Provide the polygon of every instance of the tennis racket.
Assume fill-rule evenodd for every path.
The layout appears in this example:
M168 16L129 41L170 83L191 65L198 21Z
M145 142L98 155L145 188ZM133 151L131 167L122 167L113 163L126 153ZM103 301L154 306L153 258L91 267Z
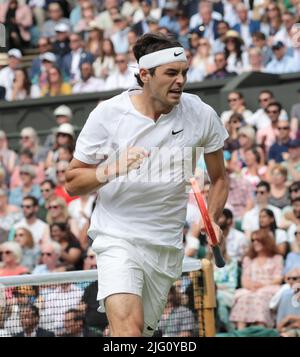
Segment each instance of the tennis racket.
M206 232L210 238L212 245L211 244L213 255L214 255L215 263L217 267L221 268L225 266L225 262L222 256L216 235L212 225L212 223L207 210L205 202L201 194L199 185L198 184L195 178L191 178L190 181L194 195L202 217L204 224Z

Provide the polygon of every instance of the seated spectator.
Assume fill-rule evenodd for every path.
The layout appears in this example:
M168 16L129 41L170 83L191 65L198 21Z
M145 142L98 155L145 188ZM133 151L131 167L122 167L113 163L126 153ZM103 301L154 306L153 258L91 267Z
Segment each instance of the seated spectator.
M263 58L263 65L264 67L271 61L272 57L272 52L271 48L267 45L266 35L262 32L258 31L252 34L252 44L253 46L258 48L261 50Z
M295 63L294 59L286 54L286 47L282 41L277 41L272 47L273 54L273 58L272 59L267 65L265 71L269 73L278 74L297 72L298 68L299 67L295 65Z
M9 232L12 226L22 218L22 213L19 207L8 204L8 194L6 190L2 188L0 188L0 229L1 227L0 234L0 243L8 240L9 234Z
M52 49L56 57L56 65L60 66L62 65L62 61L65 55L66 55L71 51L69 38L71 29L70 26L65 23L59 23L54 26L55 33L55 40L52 45Z
M20 174L20 170L23 165L30 165L33 169L35 173L35 178L34 176L33 182L35 185L39 185L42 181L44 178L44 171L42 165L36 165L34 162L34 156L32 151L28 149L23 149L19 154L19 158L18 163L15 167L10 180L10 189L17 188L15 187L20 187L22 183L21 175Z
M64 81L62 74L59 68L54 66L48 70L47 77L47 82L44 88L41 88L41 95L42 97L47 96L53 96L68 95L72 93L72 88L70 84Z
M199 41L197 48L192 60L191 65L195 70L199 71L204 74L202 75L205 77L211 74L215 69L214 62L214 58L212 54L211 46L209 40L205 38L200 38Z
M229 72L227 69L227 60L225 54L226 53L220 52L216 53L215 52L214 58L215 68L216 68L212 73L207 75L204 79L209 79L213 80L218 79L223 79L232 77L237 75L237 73L235 72Z
M31 272L35 267L38 261L38 260L40 253L39 247L35 246L32 234L28 229L24 228L18 228L15 232L14 237L14 241L16 241L20 246L22 250L22 256L21 265L27 268Z
M65 18L61 4L62 3L56 2L52 2L48 4L48 9L47 7L49 19L48 20L44 22L42 29L42 34L40 34L44 37L50 38L50 39L52 43L55 39L55 26L60 23L63 23L69 26L70 26L70 22L69 19Z
M274 144L272 144L269 150L269 157L268 164L269 168L270 168L274 167L275 163L279 164L283 162L288 155L288 150L291 140L291 133L289 123L287 120L279 120L277 125L278 135Z
M82 270L83 267L82 252L80 245L77 238L71 231L68 224L64 222L59 223L53 223L51 226L51 238L60 244L61 248L60 263L68 270Z
M84 335L87 337L102 337L105 329L108 325L108 321L105 313L98 312L99 302L97 301L98 285L97 280L85 287L81 303L81 309L83 310L85 318L84 321ZM96 255L92 248L88 248L84 261L84 270L97 269Z
M23 198L29 195L29 196L33 196L38 200L42 199L41 198L41 194L39 185L34 184L33 181L35 177L35 170L33 166L31 165L22 165L20 168L20 172L21 186L15 188L10 191L9 198L9 204L21 207Z
M51 200L55 195L55 189L56 185L55 184L52 180L48 179L45 179L41 184L41 189L42 201L39 205L38 214L37 213L38 218L44 221L46 221L46 217L48 212L50 199Z
M258 101L260 106L251 117L247 119L248 124L252 126L255 126L258 130L270 126L271 122L270 118L267 113L266 110L269 104L276 101L273 94L270 90L262 90L259 95L259 97ZM287 121L288 120L288 116L286 111L282 108L280 113L279 116L279 120L283 120Z
M93 65L95 76L104 80L116 70L116 64L115 59L116 55L113 43L110 39L104 39L102 43L102 45L100 49L100 53L99 57L96 58L93 64Z
M35 58L34 58L32 62L31 67L29 70L30 77L32 80L40 75L43 70L42 67L42 56L43 54L51 52L51 45L49 39L49 38L44 37L40 37L38 41L38 51L39 55Z
M81 13L81 17L77 23L73 25L74 32L79 33L80 33L85 40L86 40L87 34L89 30L90 24L92 21L96 26L98 25L95 21L95 17L97 14L97 10L95 5L92 1L86 0L88 1L83 1L83 2L80 6Z
M27 99L31 97L31 88L30 83L27 72L25 69L16 69L14 75L13 84L11 90L6 95L6 99L10 101Z
M230 117L229 120L226 125L226 128L228 132L229 136L229 138L225 140L224 146L224 150L229 152L231 153L239 148L240 144L239 145L238 134L239 130L242 126L244 124L244 120L242 115L237 113L233 113Z
M242 168L241 172L241 176L243 177L250 182L253 186L255 188L260 181L266 179L267 167L263 165L260 164L262 160L260 153L256 148L251 148L246 150L245 149L244 156L245 160L245 164L246 166Z
M234 301L235 291L238 285L238 275L239 269L237 260L228 256L226 252L226 245L222 243L222 254L227 264L222 268L214 267L214 281L216 285L217 312L217 316L219 321L219 330L229 331L233 329L233 326L229 320L229 314Z
M20 137L21 137L20 144L20 152L24 149L26 149L30 150L33 154L33 160L34 164L38 164L42 166L43 168L43 162L45 161L47 153L47 150L43 147L39 145L39 140L38 135L34 128L30 127L26 127L21 130Z
M293 138L300 138L300 103L295 103L297 104L292 105L291 112L291 129L293 134ZM300 93L300 89L298 89L297 92Z
M8 51L8 65L2 69L0 69L0 86L4 87L5 89L5 99L9 101L10 94L12 91L13 85L13 81L15 77L15 71L19 68L21 61L22 57L22 53L19 49L13 48Z
M239 3L235 5L235 10L238 16L239 20L232 28L234 30L238 32L242 37L245 43L246 47L249 47L252 41L251 36L256 32L260 30L260 22L256 20L251 19L248 10L247 6L243 3Z
M84 43L80 34L76 33L70 33L70 47L71 51L64 56L62 60L62 71L67 77L70 80L71 84L74 84L80 80L81 73L80 72L80 67L83 62L88 62L92 64L94 60L92 54L84 51Z
M134 76L127 66L128 66L128 58L126 54L118 54L115 61L117 68L115 72L108 76L106 80L105 86L105 90L124 89L129 88L136 85L136 80Z
M275 242L272 236L263 230L259 230L251 233L251 243L248 255L243 259L242 274L242 288L237 290L235 296L235 301L230 316L230 321L234 322L239 330L244 328L249 324L253 324L271 328L275 324L269 308L269 303L272 297L279 289L282 278L283 266L283 260L282 256L277 254Z
M70 147L74 148L75 144L74 142L75 140L75 135L73 126L69 123L64 123L59 126L56 131L55 137L55 141L51 151L49 151L45 165L46 168L54 167L59 160L58 159L58 150L61 146L66 145L70 146Z
M38 265L33 269L32 274L42 274L54 272L64 271L67 269L61 264L60 260L61 254L61 246L58 242L51 240L47 242L46 242L41 245L41 264Z
M58 336L63 337L84 337L83 324L84 326L84 316L80 310L78 309L70 309L65 312L64 321L63 332Z
M270 152L269 151L271 146L275 143L279 133L278 132L279 117L282 109L282 105L278 102L271 102L266 108L266 112L270 120L270 125L258 130L257 134L256 135L257 139L257 143L262 146L266 153Z
M285 257L289 247L288 243L288 239L287 235L285 231L281 229L279 229L278 230L273 211L267 208L265 208L260 211L259 216L259 228L267 230L272 235L275 240L276 245L277 247L278 253Z
M7 45L8 48L21 48L28 47L30 42L31 37L30 28L33 24L33 17L32 12L29 6L25 3L19 3L18 0L8 0L10 1L1 2L0 7L0 23L4 24L6 29Z
M35 245L38 246L43 243L49 240L50 236L49 225L37 218L38 207L38 201L35 197L31 196L26 196L22 202L22 206L24 218L14 225L15 230L22 227L27 228L32 234L34 241Z
M48 135L43 146L50 150L54 145L56 137L55 133L58 126L65 123L71 123L72 118L73 114L71 108L65 105L61 105L55 109L53 113L57 127L53 128L52 129L52 133Z
M100 55L101 51L102 44L104 39L103 38L103 30L97 26L97 25L94 21L90 21L88 25L88 30L87 28L88 33L86 46L85 47L85 51L91 53L95 60Z
M8 147L8 142L6 134L3 130L0 130L0 166L4 168L6 177L6 183L8 183L11 175L14 169L16 163L16 159L17 157L15 152Z
M180 28L178 21L177 14L178 3L175 1L166 1L164 5L163 6L163 15L160 20L159 22L159 26L168 28L169 31L174 34L177 35L179 34Z
M29 273L28 268L21 265L22 257L22 250L20 246L17 242L5 242L0 245L0 254L2 258L0 268L0 277L18 275L25 274Z
M280 209L276 207L269 204L268 202L270 195L270 185L267 181L262 181L256 185L256 200L254 208L245 213L242 223L242 228L249 239L252 231L259 229L259 214L262 208L267 208L273 211L275 218L277 226L280 226L282 214Z
M228 102L230 109L231 110L224 111L221 115L221 119L224 124L226 124L233 113L238 113L242 115L247 124L248 118L252 116L252 112L246 108L246 104L242 93L235 91L233 91L228 94Z
M204 76L204 73L200 70L197 68L192 67L191 65L193 57L192 55L192 51L188 49L185 49L185 54L187 59L187 63L189 67L188 69L187 76L187 83L199 82L203 80Z
M39 318L40 316L39 309L36 305L29 304L27 305L20 306L20 320L23 331L15 335L14 337L55 337L54 333L51 331L49 331L39 327Z
M291 244L291 250L288 254L286 258L284 270L285 274L296 268L300 268L300 225L296 226L295 234L294 232L295 237L294 241Z
M126 18L120 14L117 14L112 17L115 29L114 33L110 36L111 39L113 43L116 54L123 54L128 52L129 48L128 37L128 31L129 33L130 29L128 26L128 22Z
M68 204L72 201L78 198L78 196L70 196L66 190L65 188L66 178L66 171L69 165L69 162L65 161L60 161L56 163L56 180L55 180L57 184L55 190L55 194L60 197L64 199L67 204Z
M105 82L101 79L94 76L92 64L88 62L82 62L80 65L81 79L74 85L72 90L73 94L83 93L96 92L103 91L105 87Z
M224 41L225 43L225 50L224 48L226 59L228 64L226 69L230 72L235 72L239 74L243 72L248 62L247 55L242 49L244 42L237 31L231 30L227 31Z
M300 274L300 268L296 268L289 271L286 275L286 280L290 287L284 291L283 290L278 306L276 320L277 324L277 328L280 332L282 337L299 337L300 333L300 305L299 296Z
M295 198L300 197L300 181L294 181L289 187L289 192L290 204L283 209L283 217L282 221L281 226L284 229L288 229L292 223L298 223L298 220L293 211L293 208L291 203Z
M234 218L232 213L230 209L224 208L223 212L218 221L218 224L222 230L223 234L223 241L225 245L226 249L225 249L228 259L234 261L241 261L244 255L248 248L249 243L248 240L242 232L234 228Z
M265 67L263 65L263 55L261 49L257 47L252 47L248 49L248 54L249 60L248 58L249 63L248 65L244 67L244 72L263 72L265 71Z
M300 179L300 139L296 139L291 141L290 142L288 146L288 153L287 157L281 164L288 169L288 182L299 181Z
M287 169L279 164L275 164L270 171L270 175L271 193L269 200L270 204L277 207L281 209L289 205L290 199L289 200L289 195L287 183Z

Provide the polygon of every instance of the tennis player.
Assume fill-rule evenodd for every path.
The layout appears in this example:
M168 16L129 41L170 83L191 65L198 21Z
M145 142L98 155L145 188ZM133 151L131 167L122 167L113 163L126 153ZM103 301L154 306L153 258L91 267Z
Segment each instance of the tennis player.
M73 159L67 172L67 190L72 195L86 194L99 189L98 200L91 219L89 236L94 239L92 247L97 254L98 278L100 311L106 311L112 336L152 336L166 304L168 293L173 282L181 275L183 255L182 234L186 213L187 199L186 180L178 168L182 166L184 160L190 160L190 156L173 155L174 160L169 179L165 180L169 152L176 148L180 151L184 148L204 147L204 156L211 182L208 207L212 221L217 222L225 204L228 192L228 183L225 171L222 148L228 135L215 111L195 95L183 93L188 67L186 56L181 44L174 40L158 34L145 34L137 42L133 49L139 68L137 76L138 86L99 104L91 113L78 138ZM213 222L216 235L220 237L220 228Z

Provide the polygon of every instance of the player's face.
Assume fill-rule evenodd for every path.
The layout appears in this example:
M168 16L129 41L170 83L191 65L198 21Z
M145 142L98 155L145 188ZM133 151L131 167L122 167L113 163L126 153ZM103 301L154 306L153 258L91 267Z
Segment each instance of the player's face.
M150 94L154 99L159 101L164 106L168 107L173 106L179 103L182 94L183 88L186 82L186 76L188 69L187 63L183 62L176 62L168 64L157 67L154 75L150 76L149 85L150 90Z

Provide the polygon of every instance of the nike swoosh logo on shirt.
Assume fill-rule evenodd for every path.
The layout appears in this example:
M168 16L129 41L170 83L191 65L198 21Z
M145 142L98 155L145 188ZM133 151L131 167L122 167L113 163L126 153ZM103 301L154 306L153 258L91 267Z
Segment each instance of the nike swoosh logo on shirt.
M177 131L172 130L172 135L175 135L183 131L184 129Z
M182 52L178 53L174 52L174 56L176 57L184 53Z

